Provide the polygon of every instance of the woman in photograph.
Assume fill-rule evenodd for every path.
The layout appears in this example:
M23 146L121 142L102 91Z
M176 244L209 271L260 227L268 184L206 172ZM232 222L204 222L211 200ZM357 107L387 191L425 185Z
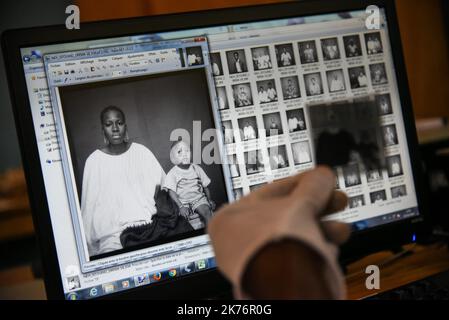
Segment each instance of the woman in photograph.
M126 228L146 225L152 222L152 217L157 211L154 197L157 187L162 185L165 173L158 161L151 151L143 145L130 141L124 112L116 106L108 106L101 113L100 117L104 141L104 145L90 154L86 161L83 175L81 205L81 212L83 220L85 236L87 241L90 257L121 249L123 248L120 239L121 234Z

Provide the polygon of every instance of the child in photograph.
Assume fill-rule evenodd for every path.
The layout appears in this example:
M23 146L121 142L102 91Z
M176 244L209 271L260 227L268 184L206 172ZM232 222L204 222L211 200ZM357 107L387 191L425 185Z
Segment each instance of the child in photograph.
M189 145L185 142L181 140L174 143L171 149L170 158L174 166L168 173L165 180L164 186L169 192L170 196L179 207L181 215L188 219L191 213L197 213L205 226L212 216L215 205L211 198L210 192L207 186L212 182L200 166L191 162L191 150Z

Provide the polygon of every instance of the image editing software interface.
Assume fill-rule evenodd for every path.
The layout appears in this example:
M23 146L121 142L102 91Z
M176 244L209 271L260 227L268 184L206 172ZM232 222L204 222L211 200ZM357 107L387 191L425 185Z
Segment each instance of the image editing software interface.
M208 220L223 203L235 200L265 184L308 170L319 164L327 164L335 170L337 188L348 193L349 203L345 210L328 217L350 223L356 231L414 216L419 214L386 18L382 10L381 29L368 31L365 26L365 12L360 11L265 21L198 29L22 48L22 56L63 286L67 299L88 299L179 277L216 267L213 250L204 231ZM188 142L179 136L191 138Z

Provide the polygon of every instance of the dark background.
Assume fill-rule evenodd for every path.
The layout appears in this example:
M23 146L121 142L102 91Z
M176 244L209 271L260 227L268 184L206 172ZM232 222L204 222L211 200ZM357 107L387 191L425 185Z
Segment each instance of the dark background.
M104 145L104 141L100 119L100 112L109 105L114 105L122 109L125 113L130 141L139 143L147 147L156 157L166 173L173 167L170 158L170 150L172 143L169 138L173 129L183 128L190 132L191 142L193 144L193 121L201 121L201 131L210 128L214 128L208 87L205 73L203 68L184 71L100 82L64 87L60 87L60 95L71 152L77 186L81 190L83 172L86 159L90 154ZM210 187L211 195L218 206L227 200L221 164L205 165L201 166L212 181ZM206 145L211 142L202 142L202 148Z

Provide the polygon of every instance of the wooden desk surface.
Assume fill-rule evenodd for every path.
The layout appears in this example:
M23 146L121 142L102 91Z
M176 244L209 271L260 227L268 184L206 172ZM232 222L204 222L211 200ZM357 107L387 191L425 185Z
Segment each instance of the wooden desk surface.
M449 270L449 251L447 245L435 244L428 246L415 245L411 244L403 247L411 253L392 260L394 254L390 252L380 252L366 257L348 266L347 285L349 299L359 299L396 288L406 284L444 271ZM368 290L365 286L365 281L368 275L364 273L367 265L378 265L380 269L380 290ZM391 262L384 264L390 260Z
M378 293L390 290L406 284L449 269L449 251L447 246L434 244L429 246L411 245L405 246L405 249L410 250L411 254L392 260L394 254L390 252L380 252L366 257L348 266L348 274L347 278L348 294L348 299L360 299ZM26 266L8 270L0 271L0 299L45 299L45 295L43 281L34 279L30 267ZM366 275L365 270L367 265L378 265L380 269L380 290L367 290L365 286Z

